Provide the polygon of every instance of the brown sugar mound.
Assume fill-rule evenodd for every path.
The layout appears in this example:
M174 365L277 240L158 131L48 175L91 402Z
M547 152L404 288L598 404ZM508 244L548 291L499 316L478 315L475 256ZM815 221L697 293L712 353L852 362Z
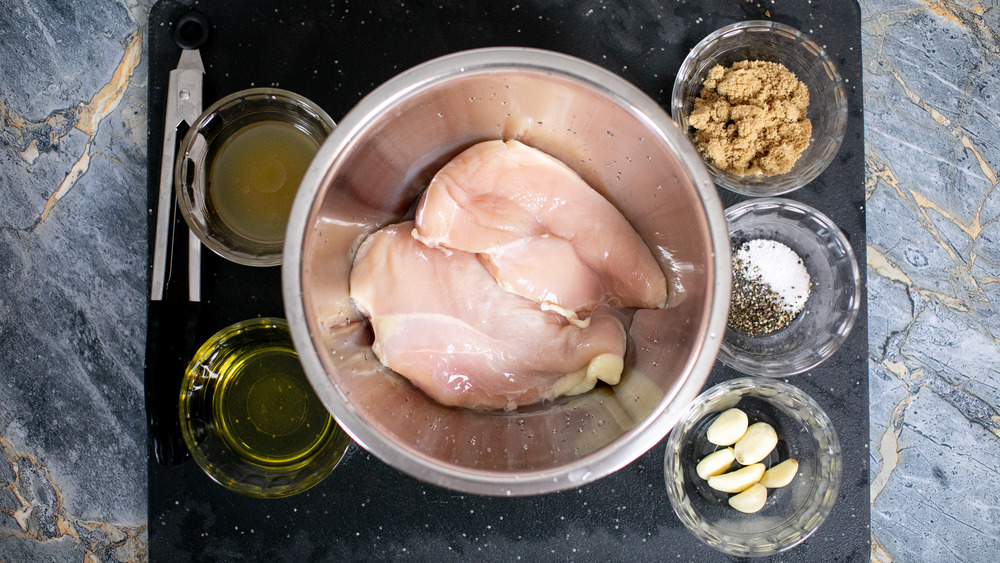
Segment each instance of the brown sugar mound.
M718 64L710 70L689 119L690 125L696 129L695 139L703 155L715 166L738 176L759 175L771 176L788 172L808 145L812 129L810 120L806 118L809 101L809 89L790 71L779 63L755 60L737 62L727 69Z

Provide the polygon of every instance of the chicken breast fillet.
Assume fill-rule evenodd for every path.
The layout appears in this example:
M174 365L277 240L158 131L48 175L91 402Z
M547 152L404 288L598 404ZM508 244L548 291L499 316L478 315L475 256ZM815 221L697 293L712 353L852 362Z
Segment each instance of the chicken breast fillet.
M618 307L663 308L667 299L667 280L651 251L618 209L562 162L519 141L496 141L481 142L460 153L434 176L417 208L414 237L432 247L440 247L477 253L502 287L558 312L575 322L573 313L588 313L603 303Z
M440 403L459 407L509 409L562 395L582 393L591 389L599 379L614 384L620 379L627 339L622 323L610 308L600 307L594 310L587 327L574 326L561 316L541 310L538 303L502 289L475 253L429 248L411 236L415 223L406 222L384 228L368 237L359 249L351 272L350 291L356 305L368 315L376 337L372 349L382 363L402 375Z

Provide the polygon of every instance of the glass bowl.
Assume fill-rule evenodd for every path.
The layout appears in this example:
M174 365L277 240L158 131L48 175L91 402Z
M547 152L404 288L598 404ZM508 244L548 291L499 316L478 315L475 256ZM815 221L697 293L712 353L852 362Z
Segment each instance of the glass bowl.
M182 140L175 168L175 183L180 210L188 226L207 248L232 262L251 266L273 266L281 263L285 229L293 200L305 171L319 147L335 127L333 120L320 108L305 98L289 91L271 88L254 88L233 93L219 100L204 111Z
M761 198L744 201L725 210L733 253L745 242L756 239L774 240L785 245L801 258L810 278L810 293L800 314L785 327L769 333L753 336L727 325L718 358L727 365L746 374L762 376L783 377L800 373L812 368L829 358L844 342L852 329L857 316L861 297L859 269L851 246L839 228L826 216L808 205L782 198Z
M782 64L807 86L811 98L807 113L812 125L811 141L789 172L771 176L759 175L739 176L721 169L710 162L705 163L718 185L738 193L751 196L772 196L790 192L809 183L823 172L837 154L845 134L847 118L847 100L842 80L835 66L824 50L796 29L779 23L767 21L745 21L726 26L708 35L692 49L683 62L674 81L671 100L671 115L696 146L694 131L689 122L689 116L700 93L709 70L718 64L728 68L735 62L746 60L764 60Z
M834 505L842 478L842 463L840 443L832 423L816 402L797 388L781 381L767 378L738 378L712 387L697 397L669 435L666 446L664 471L669 500L684 525L705 544L730 555L746 557L771 555L789 549L805 540L822 524ZM798 460L798 473L787 486L768 490L765 506L757 513L745 514L728 505L728 494L711 489L695 472L696 465L703 457L718 448L706 440L706 431L719 413L734 407L744 410L751 422L767 422L777 430L778 444L763 463L768 467L790 458Z
M333 471L351 442L312 391L293 347L287 323L283 319L262 318L239 322L223 329L207 340L196 353L186 371L181 387L179 414L183 439L197 464L216 482L235 492L257 498L281 498L301 492L319 483Z

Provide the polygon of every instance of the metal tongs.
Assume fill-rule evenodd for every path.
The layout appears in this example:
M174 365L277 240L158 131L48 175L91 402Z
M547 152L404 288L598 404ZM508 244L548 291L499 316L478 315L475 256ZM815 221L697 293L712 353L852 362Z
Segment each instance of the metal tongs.
M195 234L188 229L188 302L182 307L167 302L174 292L169 290L171 266L174 262L172 242L179 233L171 233L174 224L183 229L183 223L175 221L176 200L174 196L174 170L179 135L195 124L202 111L202 92L204 67L198 47L208 38L208 22L200 13L189 11L179 18L173 28L173 39L182 50L177 68L170 72L165 111L165 119L154 232L151 289L148 315L145 384L151 453L159 464L167 465L181 462L188 454L182 438L178 417L178 399L181 381L197 341L201 293L201 243Z
M178 130L182 123L192 127L202 111L202 88L204 68L198 48L207 36L207 22L197 12L190 12L176 22L175 41L183 48L177 68L170 72L166 107L162 157L161 161L152 272L151 301L163 300L167 274L167 251L175 201L173 190L174 167L176 155ZM189 301L200 302L201 244L195 233L188 231L188 281Z

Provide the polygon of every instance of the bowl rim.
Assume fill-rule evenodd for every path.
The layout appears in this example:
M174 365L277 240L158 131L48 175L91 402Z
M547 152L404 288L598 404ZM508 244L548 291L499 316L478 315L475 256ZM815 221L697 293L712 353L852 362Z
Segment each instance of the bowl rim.
M836 65L823 47L796 28L779 22L764 20L745 20L726 25L708 34L692 48L685 57L675 77L671 92L670 105L671 114L683 133L690 139L690 134L684 124L686 120L683 114L685 81L694 77L694 57L719 39L751 32L770 30L791 36L815 54L832 78L836 107L834 127L836 134L827 140L831 149L829 155L814 172L794 182L779 182L777 186L769 184L763 187L746 185L737 176L727 174L706 161L706 167L717 184L733 192L752 197L768 197L786 194L806 186L820 176L834 160L846 135L848 106L844 82ZM780 178L788 173L769 178Z
M728 233L718 193L694 146L677 128L665 110L635 86L610 71L573 56L545 50L520 47L491 47L457 52L424 62L395 76L368 94L342 118L339 126L323 144L306 173L291 211L283 255L282 283L285 308L294 341L309 380L340 426L363 448L391 466L425 482L463 492L496 496L524 496L565 490L605 476L627 465L661 441L702 387L715 362L728 312L731 281ZM617 101L631 113L652 124L658 136L677 151L678 160L692 162L688 171L707 215L714 262L707 291L711 296L703 344L684 382L674 394L665 398L651 416L628 432L633 436L558 468L517 474L487 472L441 464L416 456L386 438L367 423L327 375L309 330L303 292L302 252L308 231L314 221L314 202L329 185L328 171L371 125L373 120L402 98L454 75L521 69L577 81Z
M762 365L757 362L751 362L728 350L725 335L717 357L721 362L743 374L772 378L781 378L800 374L814 368L827 360L835 354L850 335L859 315L862 283L860 276L860 271L853 248L843 232L830 217L807 204L787 198L766 197L747 200L733 205L724 211L728 226L732 226L732 218L738 214L742 215L755 208L774 206L774 210L793 209L816 220L828 230L830 239L843 248L850 259L853 293L851 297L852 307L848 317L821 353L813 357L812 361L806 362L783 369L776 369Z

